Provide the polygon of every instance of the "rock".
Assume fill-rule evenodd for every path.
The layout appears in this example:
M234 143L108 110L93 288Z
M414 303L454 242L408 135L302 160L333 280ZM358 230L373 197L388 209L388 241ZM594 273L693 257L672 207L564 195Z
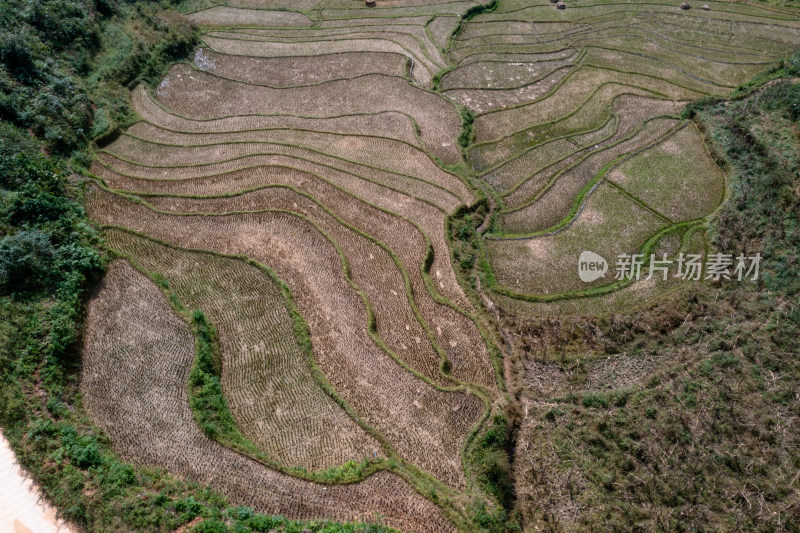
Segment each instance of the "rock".
M707 4L703 4L700 9L703 10L708 11L710 10L710 6Z
M563 2L559 1L556 5L557 9L563 10L566 9L566 4Z
M690 6L688 2L685 1L680 4L680 9L685 10L691 9L690 8Z

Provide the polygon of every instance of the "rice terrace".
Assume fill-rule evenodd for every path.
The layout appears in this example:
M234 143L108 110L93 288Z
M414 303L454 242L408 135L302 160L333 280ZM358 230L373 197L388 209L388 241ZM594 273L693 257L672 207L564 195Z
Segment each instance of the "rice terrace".
M105 273L88 294L74 388L89 424L145 489L113 489L132 498L106 514L91 514L107 485L77 484L81 508L59 506L79 527L94 531L340 531L494 532L519 531L797 531L800 526L797 335L780 329L800 325L794 284L772 300L757 295L782 275L771 262L799 230L750 230L782 217L737 214L761 197L739 166L774 153L789 184L764 186L793 222L798 212L796 108L778 112L777 94L799 94L800 6L791 0L621 0L367 0L189 0L168 15L200 35L183 59L166 66L156 82L128 84L133 119L93 139L84 168L70 177L105 252ZM200 487L238 511L206 513L193 495ZM719 407L720 398L755 397L782 399L760 407ZM684 269L690 255L703 264L693 280L656 264ZM738 132L765 149L727 150ZM149 522L135 506L169 509ZM730 254L724 275L712 275L722 257ZM41 455L45 467L61 464L61 456ZM161 474L191 487L172 490ZM11 442L34 443L31 429ZM771 366L759 357L788 355ZM624 260L643 262L620 274ZM592 268L591 279L579 277L579 268ZM104 469L100 458L83 470Z

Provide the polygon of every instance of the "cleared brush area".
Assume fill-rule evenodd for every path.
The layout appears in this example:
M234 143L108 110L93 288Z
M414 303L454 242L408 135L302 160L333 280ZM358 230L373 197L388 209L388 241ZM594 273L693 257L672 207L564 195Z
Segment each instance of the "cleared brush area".
M320 470L383 453L380 444L356 424L334 400L326 394L314 379L309 357L294 338L296 334L281 291L266 273L243 261L170 247L126 231L110 229L105 232L106 241L115 252L134 258L141 269L162 277L186 308L202 310L218 331L222 355L221 382L227 401L241 431L268 456L284 466Z
M88 206L92 217L104 223L127 227L185 248L201 248L227 254L243 254L273 269L291 288L299 311L308 322L314 353L320 367L339 394L368 423L380 431L396 449L398 453L452 486L464 486L464 474L458 457L464 438L483 413L483 404L477 397L461 392L440 391L401 366L371 336L374 317L361 290L353 283L339 246L306 219L286 212L268 212L219 216L178 216L159 213L96 189L89 200Z
M140 465L165 469L189 480L213 485L232 500L265 512L307 519L335 517L341 520L374 521L377 512L382 523L401 529L437 532L455 531L434 505L420 496L398 476L387 472L378 473L358 484L325 486L303 481L275 472L208 439L194 422L188 403L187 384L195 353L195 340L188 325L176 316L157 285L120 259L112 264L103 283L89 305L87 334L84 344L84 369L81 387L86 408L97 424L111 437L115 450L124 458Z

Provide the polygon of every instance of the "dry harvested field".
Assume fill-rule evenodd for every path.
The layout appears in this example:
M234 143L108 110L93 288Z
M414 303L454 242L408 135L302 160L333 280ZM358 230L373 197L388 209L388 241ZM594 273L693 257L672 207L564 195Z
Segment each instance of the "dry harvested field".
M189 408L186 385L194 356L194 338L188 325L175 315L162 292L150 279L122 259L113 264L90 306L85 344L83 388L88 412L111 437L115 447L122 456L139 464L163 467L195 481L210 483L236 501L278 514L286 514L299 518L329 517L342 520L371 519L377 511L389 525L402 529L437 532L454 530L430 502L421 497L403 480L391 473L379 473L358 484L325 486L296 479L265 467L208 439L194 422Z
M544 0L455 1L379 0L376 8L354 0L231 0L187 15L202 30L202 43L189 62L174 64L158 86L135 88L131 103L141 120L96 150L86 194L87 213L102 227L107 246L118 256L89 305L82 390L89 413L125 459L213 486L236 504L294 518L373 522L406 531L488 531L480 514L499 509L482 452L491 424L509 403L503 335L494 328L497 311L588 312L654 297L673 284L599 279L584 285L574 269L581 250L593 250L610 261L619 254L704 251L704 224L725 198L726 180L696 125L680 113L690 101L727 95L800 44L800 22L794 11L710 0L708 10L653 2L569 2L565 11ZM190 404L188 381L196 353L190 311L200 309L219 335L221 393L246 445L203 433Z
M439 90L474 111L474 143L465 149L467 166L495 195L496 220L484 235L487 279L498 305L533 310L537 302L598 296L615 287L614 280L607 277L588 285L581 282L575 269L581 250L596 251L612 263L615 256L654 250L653 238L660 232L681 234L694 224L701 227L725 197L725 177L706 148L703 135L679 116L686 104L704 97L725 95L794 50L800 43L800 24L796 11L752 4L712 2L686 10L661 2L569 2L563 11L545 2L533 4L520 0L501 0L495 10L474 16L453 39L447 51L449 70L440 78Z
M306 355L294 340L291 320L281 293L267 274L252 265L240 260L174 248L122 230L110 229L106 232L107 241L112 248L124 256L135 257L138 265L147 272L157 272L166 279L170 287L186 306L203 310L216 327L220 337L220 348L226 355L223 362L222 385L229 393L227 400L244 433L268 455L288 466L304 465L311 469L330 468L347 461L382 453L379 443L356 424L314 380Z

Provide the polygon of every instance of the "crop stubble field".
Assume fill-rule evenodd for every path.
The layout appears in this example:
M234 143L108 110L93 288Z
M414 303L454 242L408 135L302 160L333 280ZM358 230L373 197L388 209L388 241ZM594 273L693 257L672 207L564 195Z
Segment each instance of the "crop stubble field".
M710 9L682 11L670 3L574 1L563 11L544 1L504 0L476 15L474 1L384 0L375 9L348 0L236 0L187 15L205 31L191 63L177 63L155 89L136 88L132 104L142 120L96 152L86 204L91 217L104 226L108 246L120 255L90 304L82 389L88 411L126 459L212 485L236 503L291 517L377 522L406 531L474 531L466 500L497 506L467 459L489 418L507 402L499 346L479 298L471 298L452 256L447 217L487 197L494 218L480 228L479 262L489 302L519 312L563 300L562 310L578 309L588 294L602 302L615 289L624 301L658 293L656 283L612 286L607 278L583 287L573 270L580 250L591 249L610 259L621 253L681 248L665 244L702 225L725 197L725 177L704 145L703 134L679 113L687 103L707 96L724 96L800 44L800 25L794 12L729 2L708 2ZM226 402L241 432L258 450L257 458L206 436L194 421L186 391L195 346L192 329L164 292L186 309L200 309L217 330L222 359L220 379ZM337 484L337 468L356 463L373 464L368 473ZM294 307L307 329L297 330ZM307 481L325 474L327 486Z
M474 141L465 151L470 170L496 194L498 206L495 223L485 235L485 258L489 285L501 306L509 297L531 310L529 302L561 300L585 296L586 290L613 286L613 280L602 280L588 287L579 280L574 268L581 250L595 250L612 262L617 255L639 253L653 234L693 221L700 227L724 199L725 177L704 145L703 136L678 115L689 101L727 94L781 58L787 57L800 41L800 28L796 12L728 2L708 2L708 11L692 4L690 11L660 2L571 2L563 12L543 3L502 0L494 11L474 17L454 39L448 52L450 70L440 79L439 90L475 110ZM619 220L629 220L628 227L619 227Z

